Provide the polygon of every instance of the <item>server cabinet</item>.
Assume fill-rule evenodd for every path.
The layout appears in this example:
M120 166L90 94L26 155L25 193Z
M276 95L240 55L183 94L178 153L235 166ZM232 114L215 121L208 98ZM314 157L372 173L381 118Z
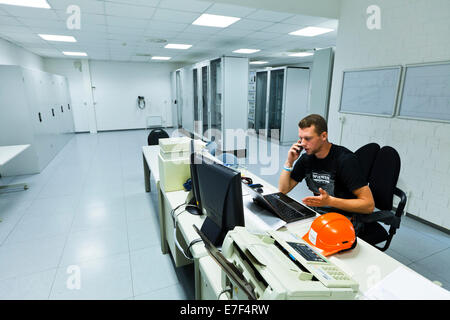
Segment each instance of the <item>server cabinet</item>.
M287 67L279 67L277 68L270 68L262 70L258 70L256 76L256 95L255 118L255 128L256 132L264 135L281 144L290 144L298 141L298 121L308 114L309 81L310 73L309 68Z
M0 108L0 145L30 144L31 146L15 159L1 168L1 174L5 176L38 173L42 171L73 135L74 130L72 110L60 108L64 105L70 105L70 100L68 92L67 80L63 77L35 70L31 70L16 66L6 66L0 66Z

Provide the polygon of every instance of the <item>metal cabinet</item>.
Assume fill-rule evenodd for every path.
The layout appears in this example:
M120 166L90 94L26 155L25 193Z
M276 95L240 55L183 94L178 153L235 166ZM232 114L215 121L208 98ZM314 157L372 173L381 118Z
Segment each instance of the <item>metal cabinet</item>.
M183 116L182 127L198 138L208 141L216 141L219 152L229 152L241 155L246 151L246 139L235 139L243 136L242 132L247 129L248 74L248 59L244 58L223 56L215 59L203 61L175 71L181 73L181 85L172 80L172 84L183 89L182 99L183 107ZM173 87L172 91L177 92Z
M74 126L68 84L65 77L36 70L27 69L17 66L6 66L0 66L0 107L0 145L30 144L31 146L14 160L1 168L1 174L5 176L13 175L39 173L49 163L71 138L74 132Z
M310 73L309 68L289 67L279 67L277 68L269 68L256 71L255 123L255 130L256 132L282 144L291 144L298 140L298 121L308 114L309 81Z

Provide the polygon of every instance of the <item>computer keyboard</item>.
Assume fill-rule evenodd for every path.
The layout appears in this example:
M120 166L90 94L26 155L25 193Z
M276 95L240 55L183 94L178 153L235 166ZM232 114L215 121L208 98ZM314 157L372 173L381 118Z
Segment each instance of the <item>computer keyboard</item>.
M301 219L305 217L306 216L302 213L294 209L285 203L276 196L276 194L269 194L264 196L264 197L277 211L281 217L284 221L289 222Z

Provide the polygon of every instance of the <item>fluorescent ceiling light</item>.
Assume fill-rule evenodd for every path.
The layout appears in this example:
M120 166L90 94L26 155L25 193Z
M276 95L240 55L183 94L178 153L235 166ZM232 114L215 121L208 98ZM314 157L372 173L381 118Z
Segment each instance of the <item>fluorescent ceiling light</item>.
M253 53L258 52L261 50L259 49L239 49L232 52L236 53L249 54Z
M63 54L69 56L87 56L87 53L83 52L68 52L64 51Z
M158 56L154 56L150 59L155 60L169 60L172 58L170 57Z
M313 55L313 53L307 52L299 52L297 53L293 53L289 54L289 56L300 57L304 57Z
M77 42L77 41L73 36L55 35L41 34L37 34L43 39L49 41L69 42Z
M51 8L49 4L48 4L46 0L0 0L0 4L12 5L19 6L29 7L50 9Z
M335 30L329 28L311 27L307 27L293 32L288 33L291 35L302 36L306 36L310 37L315 36L333 31Z
M171 49L180 49L184 50L188 49L192 47L192 45L186 44L169 44L171 43L167 44L164 48Z
M250 64L259 65L263 64L267 64L269 62L267 61L251 61Z
M240 18L234 17L217 15L207 14L203 14L191 24L196 25L212 27L217 27L224 28L240 20Z

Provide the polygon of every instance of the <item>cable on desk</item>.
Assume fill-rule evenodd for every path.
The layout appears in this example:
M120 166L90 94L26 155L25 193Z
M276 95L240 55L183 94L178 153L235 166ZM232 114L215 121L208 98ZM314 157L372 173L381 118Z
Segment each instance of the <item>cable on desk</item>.
M224 290L219 293L217 300L220 300L220 296L224 293L228 292L230 295L231 297L232 289L232 288L228 286L224 289Z
M192 241L191 242L188 247L186 251L186 254L190 256L192 259L193 261L193 257L190 251L190 249L194 244L204 241L200 238L196 239Z

